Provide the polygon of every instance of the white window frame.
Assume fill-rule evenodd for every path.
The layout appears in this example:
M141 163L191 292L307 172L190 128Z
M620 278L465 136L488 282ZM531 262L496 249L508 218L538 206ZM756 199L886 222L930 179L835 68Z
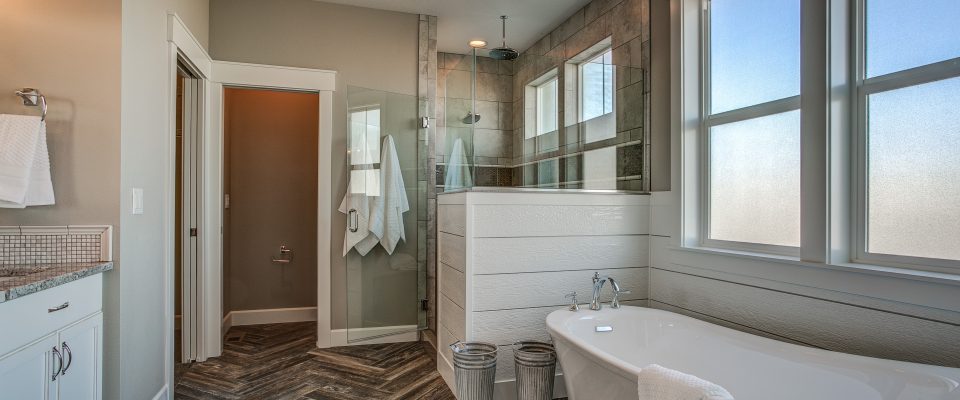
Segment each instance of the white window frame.
M560 111L559 109L560 105L559 98L561 90L558 69L554 68L538 77L526 85L524 89L524 102L525 106L524 113L524 125L525 139L532 139L559 130L560 124L559 117ZM551 82L556 82L557 88L554 95L555 107L554 119L555 119L556 128L552 131L540 132L540 117L542 105L539 99L539 92L543 86Z
M866 0L853 0L856 7L853 24L855 28L855 44L851 58L855 60L853 71L855 83L853 101L856 118L851 120L856 148L852 157L856 186L852 192L854 213L851 222L854 234L853 241L855 248L851 253L854 262L895 266L907 266L911 268L935 272L948 272L957 273L960 269L960 261L943 259L876 253L869 252L867 239L869 230L868 153L867 99L869 95L960 77L960 57L869 78L866 77Z
M793 96L710 115L711 105L711 75L710 0L703 0L700 28L701 41L700 54L702 60L700 82L701 87L700 139L700 146L702 157L700 213L702 217L699 234L700 246L790 256L800 256L800 247L776 245L716 239L710 237L711 228L710 185L710 161L711 157L710 140L710 131L712 127L800 110L801 106L800 94Z
M582 123L588 121L583 117L584 109L584 93L585 95L583 72L585 66L597 58L602 57L605 53L610 52L612 58L612 46L610 38L608 38L580 54L572 59L581 61L571 61L576 64L577 88L576 98L577 110L577 122ZM610 79L612 80L612 107L610 113L605 113L593 118L598 118L608 114L616 114L616 70L615 65L611 63L612 71Z
M801 237L799 249L791 254L772 252L762 246L748 246L704 240L708 220L705 208L709 154L703 131L708 125L704 120L707 67L704 32L710 32L706 24L709 0L671 0L677 4L680 24L673 37L677 42L673 46L680 65L679 78L672 89L677 95L676 131L679 156L676 166L676 185L680 192L679 233L676 243L680 248L713 254L732 254L780 264L784 263L917 279L934 279L953 282L960 273L960 261L866 253L865 126L865 99L868 94L960 76L960 58L863 80L864 0L801 0L801 152ZM755 106L753 112L789 111L796 100L786 99ZM712 117L714 126L723 119L733 120L737 115L724 113Z

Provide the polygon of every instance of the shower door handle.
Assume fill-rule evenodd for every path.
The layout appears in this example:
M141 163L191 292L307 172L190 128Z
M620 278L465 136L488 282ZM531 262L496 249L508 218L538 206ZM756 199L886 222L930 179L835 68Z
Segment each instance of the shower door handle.
M359 228L359 217L358 213L356 209L350 209L348 213L348 227L351 232L357 232Z

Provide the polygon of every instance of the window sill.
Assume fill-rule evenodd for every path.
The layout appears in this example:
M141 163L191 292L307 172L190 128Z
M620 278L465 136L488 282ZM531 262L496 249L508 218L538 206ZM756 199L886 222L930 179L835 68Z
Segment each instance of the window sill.
M679 247L673 246L672 250L708 255L712 255L741 258L756 261L789 265L815 269L825 269L837 271L919 281L955 286L960 286L960 274L953 274L927 271L905 268L852 262L846 263L820 263L804 261L797 257L711 247Z

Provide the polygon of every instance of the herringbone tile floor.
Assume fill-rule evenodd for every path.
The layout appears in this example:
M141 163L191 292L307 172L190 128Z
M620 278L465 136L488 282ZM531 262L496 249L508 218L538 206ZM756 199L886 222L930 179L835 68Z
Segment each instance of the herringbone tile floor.
M316 324L311 322L232 327L224 342L223 356L178 368L175 398L184 400L203 399L340 399L346 400L403 399L455 399L436 370L436 362L421 342L354 346L323 349L316 349Z

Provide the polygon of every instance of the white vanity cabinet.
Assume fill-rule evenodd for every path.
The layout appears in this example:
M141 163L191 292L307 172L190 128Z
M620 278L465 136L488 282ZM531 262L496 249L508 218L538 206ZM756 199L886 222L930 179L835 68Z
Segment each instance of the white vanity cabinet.
M102 398L102 275L94 275L19 298L0 303L0 398L23 400L55 400L59 399L80 400L97 400Z

